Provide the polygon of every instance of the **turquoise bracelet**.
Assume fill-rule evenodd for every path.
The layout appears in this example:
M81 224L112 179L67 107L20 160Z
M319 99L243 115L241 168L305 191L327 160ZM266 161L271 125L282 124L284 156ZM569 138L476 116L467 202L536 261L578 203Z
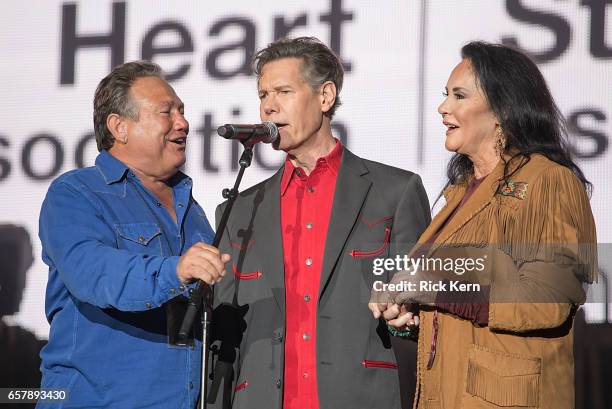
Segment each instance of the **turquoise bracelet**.
M387 324L387 327L390 334L397 337L404 338L411 338L415 337L418 333L418 327L409 327L405 330L399 330L396 328L392 326Z

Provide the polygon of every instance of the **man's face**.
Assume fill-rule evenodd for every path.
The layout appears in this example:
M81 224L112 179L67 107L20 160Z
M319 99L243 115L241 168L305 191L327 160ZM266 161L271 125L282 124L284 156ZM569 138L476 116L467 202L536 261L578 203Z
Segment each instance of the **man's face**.
M320 90L315 91L304 79L301 70L302 61L297 58L285 58L278 60L272 61L264 65L258 84L258 91L260 102L260 114L261 120L274 122L279 128L279 137L274 144L275 149L279 149L291 154L296 154L298 150L308 149L308 142L314 140L313 136L320 131L323 120L323 99Z
M170 85L165 81L157 77L142 77L135 80L130 90L130 99L139 112L138 121L127 119L127 148L131 163L147 175L164 179L173 176L186 161L186 143L189 125L184 116L184 106Z

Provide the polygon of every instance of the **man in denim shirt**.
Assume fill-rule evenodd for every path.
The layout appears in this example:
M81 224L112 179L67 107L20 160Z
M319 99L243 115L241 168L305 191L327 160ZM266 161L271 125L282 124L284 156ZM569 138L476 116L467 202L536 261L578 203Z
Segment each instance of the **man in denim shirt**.
M193 408L198 397L200 378L200 339L177 342L176 332L181 320L186 298L196 278L212 284L220 280L229 257L210 245L214 234L202 209L191 195L192 180L179 170L186 160L185 150L189 126L184 116L184 105L164 78L158 65L142 61L127 63L117 67L98 85L94 100L94 125L99 154L93 167L70 171L53 182L43 203L40 218L40 234L43 261L50 267L46 298L46 314L51 326L48 345L42 350L42 388L66 388L69 398L64 402L43 407L82 408Z

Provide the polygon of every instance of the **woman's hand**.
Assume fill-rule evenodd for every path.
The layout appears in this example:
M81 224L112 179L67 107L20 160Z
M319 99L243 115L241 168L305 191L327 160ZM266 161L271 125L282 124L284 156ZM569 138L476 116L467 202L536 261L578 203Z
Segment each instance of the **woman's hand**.
M400 305L392 303L385 303L371 302L367 305L372 312L375 319L379 318L382 316L388 324L398 329L402 330L408 327L418 326L419 322L418 315L414 315L414 313L408 309L410 307L404 304Z
M399 314L394 319L387 320L387 324L394 327L399 330L404 330L408 327L415 327L419 325L419 316L410 311L406 304L402 304L399 308Z

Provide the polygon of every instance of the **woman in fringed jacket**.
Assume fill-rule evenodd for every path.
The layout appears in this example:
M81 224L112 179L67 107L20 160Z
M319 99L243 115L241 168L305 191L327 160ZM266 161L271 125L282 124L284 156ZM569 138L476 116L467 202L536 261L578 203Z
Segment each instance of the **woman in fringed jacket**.
M518 408L570 409L574 407L573 321L577 307L586 300L584 284L596 279L596 233L588 195L591 186L570 156L562 117L537 66L525 55L508 47L473 41L462 48L462 61L453 69L447 84L444 102L437 108L447 129L445 148L455 153L448 165L448 184L443 193L447 203L423 234L411 255L423 262L409 271L397 273L392 283L406 283L403 290L373 292L370 308L376 318L386 319L394 336L406 336L415 331L414 323L418 322L418 361L415 409ZM427 269L424 262L436 259L441 263ZM413 314L411 305L419 305L418 320ZM422 281L438 286L419 286Z

